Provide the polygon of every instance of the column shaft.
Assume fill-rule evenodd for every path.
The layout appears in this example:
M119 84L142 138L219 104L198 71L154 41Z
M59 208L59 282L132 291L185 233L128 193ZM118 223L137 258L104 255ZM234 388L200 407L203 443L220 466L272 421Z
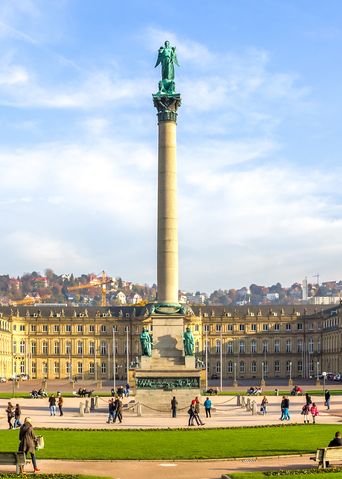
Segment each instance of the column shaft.
M158 231L157 264L158 303L178 303L178 226L177 203L177 186L176 143L176 121L159 121L159 128L158 172Z

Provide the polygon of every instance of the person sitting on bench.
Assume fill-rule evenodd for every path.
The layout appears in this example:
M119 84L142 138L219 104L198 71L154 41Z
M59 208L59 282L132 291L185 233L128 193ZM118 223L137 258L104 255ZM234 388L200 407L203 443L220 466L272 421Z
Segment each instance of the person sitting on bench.
M341 434L338 430L335 434L334 438L330 441L328 447L337 447L342 446L342 439ZM326 465L328 467L329 467L329 463L327 460Z

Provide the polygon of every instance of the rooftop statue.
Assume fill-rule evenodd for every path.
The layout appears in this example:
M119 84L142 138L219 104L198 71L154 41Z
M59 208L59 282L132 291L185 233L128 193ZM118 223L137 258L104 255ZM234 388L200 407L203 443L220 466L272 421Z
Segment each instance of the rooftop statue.
M172 47L169 41L165 41L164 45L159 48L157 61L155 67L161 64L162 70L162 79L159 83L159 94L168 95L175 95L174 68L175 63L179 67L176 51L176 47Z

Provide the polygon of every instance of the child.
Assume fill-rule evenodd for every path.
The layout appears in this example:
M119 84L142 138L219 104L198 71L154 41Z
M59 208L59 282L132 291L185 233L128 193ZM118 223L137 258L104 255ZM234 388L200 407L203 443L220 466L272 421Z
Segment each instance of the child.
M306 404L302 407L302 411L301 414L304 415L304 424L309 424L309 420L310 406L307 404Z
M313 424L315 424L315 420L316 416L318 416L319 413L317 407L315 403L313 403L311 407L311 411L310 409L312 416L313 420Z

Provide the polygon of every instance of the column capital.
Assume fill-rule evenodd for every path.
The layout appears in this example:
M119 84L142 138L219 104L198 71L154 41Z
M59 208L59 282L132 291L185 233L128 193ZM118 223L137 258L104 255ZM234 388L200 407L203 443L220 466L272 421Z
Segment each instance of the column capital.
M181 103L181 98L180 94L167 95L158 93L153 95L153 101L154 105L157 109L158 123L164 121L172 121L177 122L177 111Z

